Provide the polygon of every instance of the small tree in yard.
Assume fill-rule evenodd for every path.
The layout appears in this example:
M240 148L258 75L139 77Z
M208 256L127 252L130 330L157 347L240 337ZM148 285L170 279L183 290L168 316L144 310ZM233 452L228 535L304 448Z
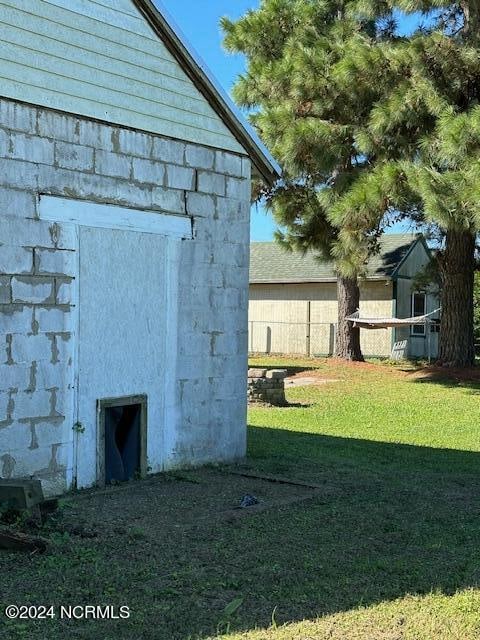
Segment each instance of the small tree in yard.
M247 72L237 82L234 92L237 103L253 112L251 119L284 169L284 179L272 189L260 192L279 224L287 231L277 233L277 239L292 249L304 251L313 250L321 255L335 260L338 276L339 323L336 355L350 360L362 360L359 330L345 319L358 309L359 302L358 276L362 274L370 251L375 242L379 228L378 223L343 242L338 230L343 221L333 215L334 205L370 167L369 154L360 154L356 139L368 119L368 115L377 96L377 86L360 82L345 82L344 66L350 67L355 40L369 36L372 40L382 35L373 21L358 21L353 12L347 16L348 6L358 4L352 1L326 0L262 0L259 10L251 11L235 22L223 18L222 25L226 34L225 45L228 50L245 54L248 62Z
M475 259L475 238L480 222L480 4L477 0L448 1L444 0L361 0L357 6L357 19L381 21L386 26L384 39L373 46L371 40L359 43L356 59L345 72L352 83L360 76L367 82L382 84L382 95L370 114L370 123L357 139L359 151L374 157L375 168L352 185L349 196L338 203L336 214L349 221L340 234L353 237L382 218L389 207L414 217L421 223L435 223L445 236L445 246L439 261L441 278L442 318L440 338L440 362L447 366L471 366L474 362L473 298ZM425 24L409 37L398 37L395 21L398 10L409 13L422 12Z

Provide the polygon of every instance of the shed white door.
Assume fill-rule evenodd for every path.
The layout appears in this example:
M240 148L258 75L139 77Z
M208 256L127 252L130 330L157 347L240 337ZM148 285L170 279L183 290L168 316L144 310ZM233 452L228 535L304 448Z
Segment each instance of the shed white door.
M147 442L149 457L161 457L164 418L166 361L166 310L167 304L165 259L168 240L161 236L126 231L85 227L80 229L79 240L80 271L79 280L78 373L78 420L86 431L79 436L77 452L77 481L79 486L87 486L98 480L101 439L97 417L97 400L145 394L147 398Z
M74 225L78 241L78 264L76 278L75 314L76 318L74 367L75 373L74 421L82 427L75 433L72 459L73 475L79 487L89 486L102 479L99 474L99 448L101 440L98 425L97 404L99 400L138 395L147 395L147 464L153 472L161 470L166 451L175 438L177 408L175 398L177 346L178 286L180 251L183 239L192 237L192 222L185 216L173 216L51 197L42 197L39 208L42 219Z

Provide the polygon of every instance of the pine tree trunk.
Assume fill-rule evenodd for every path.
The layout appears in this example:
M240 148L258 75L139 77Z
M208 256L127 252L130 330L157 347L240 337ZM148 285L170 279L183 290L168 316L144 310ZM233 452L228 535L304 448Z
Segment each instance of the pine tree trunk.
M442 308L439 347L439 360L442 365L448 367L466 367L473 366L475 361L474 344L473 299L475 263L475 236L467 231L448 231L446 239L446 248L442 266L442 274L443 284L441 297L442 301Z
M336 344L336 356L350 361L363 361L364 359L361 351L360 342L360 329L354 328L352 323L346 320L348 316L356 312L359 306L360 294L358 283L356 278L346 278L338 275L337 282L338 314L338 324Z

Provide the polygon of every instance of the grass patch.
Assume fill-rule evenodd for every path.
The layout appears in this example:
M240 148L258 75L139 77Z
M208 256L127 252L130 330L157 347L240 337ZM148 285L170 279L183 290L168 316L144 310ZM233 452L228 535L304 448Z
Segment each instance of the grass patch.
M0 637L33 640L76 638L84 640L142 638L154 640L185 640L213 638L256 640L477 640L480 636L480 485L479 382L454 378L440 379L435 372L385 364L347 365L332 361L262 359L253 360L252 365L289 367L296 374L336 381L288 389L288 400L296 406L281 408L255 407L249 411L249 459L239 468L259 474L275 474L312 483L321 488L305 500L304 489L233 476L218 468L172 474L123 489L65 501L59 521L44 532L52 541L52 550L42 557L0 553L0 591L2 604L106 604L131 606L132 615L128 621L77 621L9 622L0 616ZM269 508L239 517L232 508L245 493L253 493ZM69 534L79 523L96 538ZM288 502L296 494L303 500Z

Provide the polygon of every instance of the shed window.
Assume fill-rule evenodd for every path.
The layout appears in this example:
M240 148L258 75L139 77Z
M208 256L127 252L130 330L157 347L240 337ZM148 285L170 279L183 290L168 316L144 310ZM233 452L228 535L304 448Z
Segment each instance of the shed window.
M423 316L427 313L426 302L426 294L421 292L416 292L412 294L412 317L418 317ZM425 335L425 325L412 325L411 330L412 335Z

